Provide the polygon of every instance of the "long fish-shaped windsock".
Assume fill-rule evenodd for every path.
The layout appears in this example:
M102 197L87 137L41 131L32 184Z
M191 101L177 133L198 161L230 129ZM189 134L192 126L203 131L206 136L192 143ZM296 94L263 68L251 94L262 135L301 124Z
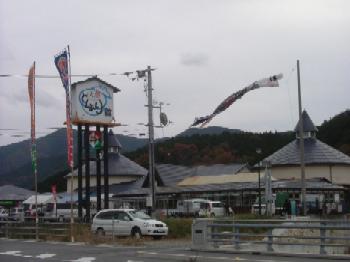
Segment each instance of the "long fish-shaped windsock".
M261 87L278 87L279 85L278 80L282 79L283 75L284 74L277 74L279 75L274 75L268 78L265 78L258 81L256 81L250 85L234 93L228 97L214 110L212 114L202 117L195 118L194 123L190 126L196 126L200 124L202 128L203 127L209 123L213 117L227 109L230 106L237 100L239 99L248 92L252 90L257 89Z

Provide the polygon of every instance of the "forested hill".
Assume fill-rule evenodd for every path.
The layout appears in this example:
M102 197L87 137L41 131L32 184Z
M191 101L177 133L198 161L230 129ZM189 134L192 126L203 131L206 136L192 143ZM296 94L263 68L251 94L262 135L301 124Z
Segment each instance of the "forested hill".
M155 149L155 158L157 163L169 163L181 165L188 165L226 163L239 162L253 164L274 152L294 139L294 132L279 133L275 132L255 133L244 132L237 129L228 129L221 127L211 127L200 130L200 134L196 133L197 129L190 129L176 137L162 140L157 143ZM66 143L66 131L62 129L37 140L38 152L38 167L39 181L43 181L40 191L48 191L53 183L59 183L60 190L65 190L65 182L63 178L67 172ZM0 148L0 185L7 184L13 184L31 189L33 184L33 176L30 157L30 142L27 140ZM326 121L318 127L319 131L317 137L322 141L349 155L350 155L350 109ZM142 146L147 145L147 139L140 139L132 137L117 135L125 151L141 148L125 155L146 167L148 166L148 149ZM256 153L257 148L261 149L261 154Z
M318 138L322 141L336 148L346 154L350 156L350 110L347 110L342 113L337 115L331 119L325 122L319 127Z
M190 136L178 136L157 144L155 148L155 158L157 163L167 163L183 165L213 164L222 163L222 164L235 162L246 163L253 165L262 159L271 154L291 141L296 138L294 132L288 132L280 133L276 132L254 133L235 131L237 132L230 132L224 131L223 133L207 134L194 134ZM347 110L324 122L318 129L317 138L322 141L345 153L350 156L350 110ZM147 148L143 148L128 154L129 157L147 168L148 160ZM261 148L261 154L257 153L257 148Z

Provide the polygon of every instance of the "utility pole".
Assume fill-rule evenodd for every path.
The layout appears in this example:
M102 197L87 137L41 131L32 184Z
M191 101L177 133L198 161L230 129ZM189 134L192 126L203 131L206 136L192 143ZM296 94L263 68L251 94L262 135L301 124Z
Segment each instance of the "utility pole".
M297 67L298 87L298 94L299 114L299 135L300 151L300 155L301 175L301 197L302 209L302 213L305 217L306 213L306 194L305 177L305 173L304 152L304 132L302 115L301 94L300 73L299 59L298 61L297 59Z
M153 105L152 90L153 92L152 85L152 77L151 73L152 69L149 65L146 70L148 79L147 83L148 105L147 104L148 110L148 118L149 140L149 178L150 186L151 208L152 215L155 209L155 172L154 163L155 165L154 156L154 132L153 111Z
M260 155L262 151L259 147L258 149L257 147L256 152L259 156L259 160L258 167L259 165L258 176L258 185L259 189L258 193L259 209L259 215L261 215L261 176L260 172L261 166Z

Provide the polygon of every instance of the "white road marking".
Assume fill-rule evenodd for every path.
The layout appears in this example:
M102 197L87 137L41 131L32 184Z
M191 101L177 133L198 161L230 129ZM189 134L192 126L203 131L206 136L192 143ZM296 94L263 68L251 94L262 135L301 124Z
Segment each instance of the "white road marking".
M96 246L99 247L105 247L110 248L115 247L113 245L105 244L100 244Z
M26 240L22 242L29 243L33 243L38 241L35 240Z
M241 261L248 260L243 258L237 257L235 257L234 260L237 261Z
M22 257L27 258L31 258L33 256L29 255L25 255Z
M86 244L82 242L69 242L71 243L66 243L66 245L71 246L81 246Z
M23 251L7 251L5 252L1 252L0 254L5 255L13 255L21 253Z
M90 262L96 260L96 258L94 257L81 257L81 258L74 260L66 260L64 261L77 262Z
M144 261L138 260L127 260L127 262L142 262Z
M37 255L36 258L45 259L46 258L50 258L56 256L56 254L39 254L41 255Z
M190 255L182 254L178 254L160 253L143 251L139 251L136 253L147 255L162 255L178 257L189 257L187 258L199 259L203 257L201 256ZM230 257L204 257L206 258L215 260L219 260L242 261L244 261L248 259L237 257L234 258ZM275 261L260 261L263 262L277 262Z

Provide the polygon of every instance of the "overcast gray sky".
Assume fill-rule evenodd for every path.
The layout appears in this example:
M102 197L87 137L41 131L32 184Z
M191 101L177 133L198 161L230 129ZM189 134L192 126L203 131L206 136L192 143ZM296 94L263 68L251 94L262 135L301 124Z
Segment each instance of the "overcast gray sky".
M55 55L69 44L71 49L72 74L95 74L118 73L146 68L147 64L158 69L153 73L154 95L156 100L171 103L163 109L174 123L162 130L156 129L156 137L173 136L189 127L195 117L204 116L211 113L220 102L232 93L259 79L282 72L284 76L278 88L263 88L250 92L224 112L214 118L210 124L256 132L265 131L282 131L294 129L298 114L297 97L296 61L300 58L303 106L317 125L349 107L350 31L350 1L340 0L291 1L237 0L131 1L68 1L0 0L0 74L26 74L35 59L37 67L37 74L57 74L53 60ZM29 137L29 132L25 137L15 138L10 135L30 131L30 118L27 85L27 78L0 78L0 127L20 129L19 131L1 131L0 146ZM121 92L115 95L115 117L117 121L130 126L115 128L115 132L125 134L138 134L146 131L138 122L147 122L146 99L142 82L133 82L122 76L101 76L102 79L120 88ZM49 132L48 127L62 127L65 120L65 94L59 79L36 79L37 107L36 115L38 132ZM73 82L83 79L74 77Z

